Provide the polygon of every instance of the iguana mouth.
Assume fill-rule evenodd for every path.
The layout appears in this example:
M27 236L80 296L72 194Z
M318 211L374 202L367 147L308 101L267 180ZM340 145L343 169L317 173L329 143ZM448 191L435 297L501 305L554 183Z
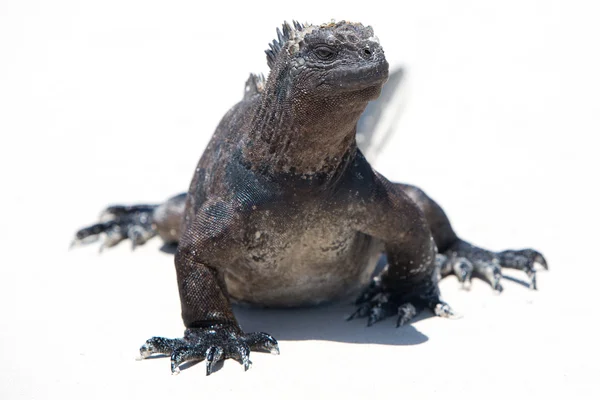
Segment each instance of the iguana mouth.
M389 63L384 59L376 64L357 68L355 67L351 68L337 69L329 72L322 83L323 84L336 88L342 91L352 91L359 90L375 86L381 86L387 81L389 74Z

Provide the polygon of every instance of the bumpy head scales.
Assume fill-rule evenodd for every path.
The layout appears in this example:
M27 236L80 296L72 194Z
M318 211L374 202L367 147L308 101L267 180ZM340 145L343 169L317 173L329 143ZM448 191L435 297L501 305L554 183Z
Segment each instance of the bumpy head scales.
M282 51L286 51L290 54L296 53L299 49L307 35L314 34L316 35L323 34L327 31L338 32L335 36L344 41L357 41L360 39L351 33L346 34L347 31L358 30L367 35L371 41L378 43L377 37L373 35L373 30L370 26L364 27L363 24L344 21L324 23L320 25L302 24L294 20L291 26L288 22L284 22L281 29L277 28L277 38L272 41L269 45L269 49L265 51L269 68L273 68L278 57Z

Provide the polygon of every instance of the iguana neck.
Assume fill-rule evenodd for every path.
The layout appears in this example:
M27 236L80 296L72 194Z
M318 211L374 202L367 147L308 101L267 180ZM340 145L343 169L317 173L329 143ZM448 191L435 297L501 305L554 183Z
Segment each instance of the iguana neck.
M355 137L357 122L366 105L354 102L348 97L332 97L324 99L316 99L305 96L286 96L277 102L278 97L270 94L263 94L261 101L255 108L243 149L244 159L251 167L274 173L292 173L298 175L310 175L324 173L333 174L341 168L343 163L348 162L349 154L354 154L356 147Z

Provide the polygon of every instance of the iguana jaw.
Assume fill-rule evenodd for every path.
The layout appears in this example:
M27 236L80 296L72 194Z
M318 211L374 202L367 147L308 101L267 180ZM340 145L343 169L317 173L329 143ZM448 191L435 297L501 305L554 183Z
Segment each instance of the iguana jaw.
M333 91L338 93L362 90L372 87L380 89L376 92L376 98L384 83L387 81L389 74L389 63L384 59L376 64L357 68L348 68L331 70L321 84L329 86Z

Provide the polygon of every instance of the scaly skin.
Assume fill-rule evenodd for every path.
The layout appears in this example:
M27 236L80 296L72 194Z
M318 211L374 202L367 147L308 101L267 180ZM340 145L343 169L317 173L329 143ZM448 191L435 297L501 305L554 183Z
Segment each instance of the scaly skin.
M466 283L474 273L482 275L499 291L500 266L525 270L535 287L534 261L547 265L539 252L528 250L494 253L475 247L458 238L441 208L417 187L391 183L371 167L355 144L357 123L368 102L377 98L388 76L388 64L373 30L360 24L341 22L317 26L285 25L266 53L270 72L267 80L253 74L247 82L245 97L224 116L197 166L187 195L179 195L152 209L112 207L112 220L77 232L79 241L106 230L112 244L136 231L146 235L157 233L167 242L178 242L175 260L183 320L187 329L183 339L151 338L141 348L142 358L157 353L171 355L172 373L178 373L180 364L190 360L207 359L207 374L218 359L235 358L248 368L250 350L278 352L277 341L266 333L245 334L232 314L231 300L271 307L291 307L323 303L360 293L355 317L366 317L369 325L393 315L400 326L426 308L443 317L453 316L452 308L441 300L438 285L439 277L454 273ZM383 251L389 265L371 281L374 266ZM118 226L119 237L112 232Z

